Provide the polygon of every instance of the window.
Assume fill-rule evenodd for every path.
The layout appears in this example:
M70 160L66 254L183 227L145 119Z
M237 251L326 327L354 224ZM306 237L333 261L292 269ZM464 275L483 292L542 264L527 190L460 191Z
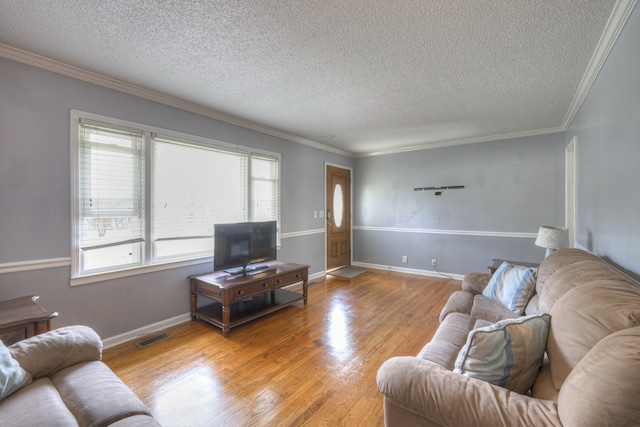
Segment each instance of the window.
M213 227L215 223L279 220L279 156L221 143L73 111L72 115L73 215L72 257L72 284L78 284L127 275L161 265L165 268L180 262L213 257ZM73 280L87 277L92 279Z
M252 189L251 193L253 221L269 221L277 218L279 202L278 196L279 190L279 175L278 160L272 157L253 156L251 160L251 177Z
M140 265L144 256L144 137L140 132L104 128L99 125L84 121L80 126L79 204L80 214L78 227L79 239L79 249L83 255L80 260L82 271L101 271Z

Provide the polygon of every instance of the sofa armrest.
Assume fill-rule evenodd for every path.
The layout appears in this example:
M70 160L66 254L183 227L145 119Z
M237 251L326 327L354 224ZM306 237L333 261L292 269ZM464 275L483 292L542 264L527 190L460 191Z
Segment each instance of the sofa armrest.
M488 284L492 276L490 274L484 273L473 272L465 274L462 281L462 290L470 292L474 294L482 294L483 291Z
M550 401L537 399L516 393L480 380L474 379L449 371L435 363L414 357L393 357L386 361L380 368L377 375L377 383L380 390L391 403L428 420L433 424L445 426L467 426L480 425L484 426L515 425L558 426L562 425L558 416L557 403Z
M40 334L18 342L8 347L14 359L28 372L32 375L33 379L49 376L62 369L83 362L101 360L102 350L102 341L94 330L86 326L77 325L64 327Z

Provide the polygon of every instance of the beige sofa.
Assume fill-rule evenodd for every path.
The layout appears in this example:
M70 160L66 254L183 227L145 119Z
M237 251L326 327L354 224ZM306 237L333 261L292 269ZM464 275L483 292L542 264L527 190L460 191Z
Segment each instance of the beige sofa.
M72 326L61 328L20 341L8 347L11 356L32 377L32 382L23 386L0 402L0 426L114 426L118 427L131 426L159 426L148 409L122 381L101 361L102 343L99 337L91 328L84 326Z
M542 262L537 272L534 295L525 307L525 314L549 313L551 317L547 340L542 342L544 355L541 368L535 369L533 386L524 393L517 393L500 386L453 371L460 352L475 328L485 327L499 321L506 323L511 321L505 319L521 317L481 294L491 276L479 273L466 274L461 290L453 294L442 311L440 325L433 338L417 356L394 357L385 362L378 371L377 383L384 396L385 426L625 426L640 425L640 284L623 275L598 257L577 249L563 249L555 252Z

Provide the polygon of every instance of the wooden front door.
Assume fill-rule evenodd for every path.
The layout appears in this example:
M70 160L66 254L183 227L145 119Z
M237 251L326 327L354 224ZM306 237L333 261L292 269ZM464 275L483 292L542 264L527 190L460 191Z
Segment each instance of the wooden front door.
M351 255L351 170L331 166L327 166L326 173L326 231L327 263L327 271L346 265L350 265Z

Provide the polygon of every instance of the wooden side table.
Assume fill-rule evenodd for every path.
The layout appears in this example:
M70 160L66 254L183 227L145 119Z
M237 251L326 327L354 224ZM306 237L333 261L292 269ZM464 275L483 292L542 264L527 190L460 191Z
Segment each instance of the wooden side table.
M36 301L40 296L24 296L12 300L0 301L0 340L7 346L19 341L50 330L50 320L58 316L58 312L49 312L42 308Z
M490 270L490 274L493 275L497 269L501 266L503 262L506 262L510 264L528 267L534 268L538 268L540 264L536 263L533 263L517 261L513 261L501 259L493 259L494 263L492 265L488 267Z

